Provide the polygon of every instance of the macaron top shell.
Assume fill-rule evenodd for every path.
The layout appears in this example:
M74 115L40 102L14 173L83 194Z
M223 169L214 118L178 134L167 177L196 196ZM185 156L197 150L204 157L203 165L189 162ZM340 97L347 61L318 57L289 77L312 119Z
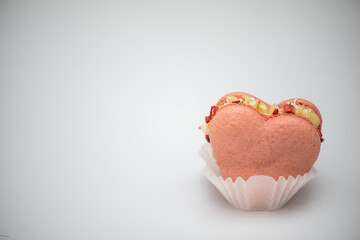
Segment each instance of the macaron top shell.
M284 177L302 175L310 171L318 156L321 143L317 132L312 124L298 116L291 114L278 115L278 117L269 118L265 118L254 109L245 105L227 105L218 111L212 120L210 128L210 138L214 156L224 179L230 177L234 182L239 176L246 180L253 175L262 175L271 176L277 180L280 176Z

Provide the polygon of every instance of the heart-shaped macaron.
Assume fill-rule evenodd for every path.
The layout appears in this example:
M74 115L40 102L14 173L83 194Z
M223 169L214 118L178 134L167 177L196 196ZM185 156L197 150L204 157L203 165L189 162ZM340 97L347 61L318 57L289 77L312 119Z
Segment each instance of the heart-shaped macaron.
M322 138L321 131L322 119L319 110L311 103L302 99L293 99L287 100L277 105L271 106L265 102L251 95L244 93L238 92L228 94L221 98L206 119L205 133L212 147L214 157L224 179L230 177L234 181L239 176L246 180L250 177L256 175L264 175L271 176L277 180L280 176L284 177L302 175L310 171L316 160L319 154Z

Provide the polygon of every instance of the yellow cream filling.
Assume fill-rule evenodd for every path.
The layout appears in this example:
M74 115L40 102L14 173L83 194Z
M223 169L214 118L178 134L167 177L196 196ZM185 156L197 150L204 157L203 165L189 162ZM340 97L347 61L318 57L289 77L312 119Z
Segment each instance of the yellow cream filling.
M275 109L278 109L278 114L282 114L285 113L284 108L280 108L275 105L275 104L269 107L264 103L259 101L259 100L252 97L246 96L242 96L242 98L238 98L234 96L227 96L226 99L226 103L221 106L219 106L219 109L224 106L231 103L239 101L240 102L246 105L248 105L256 109L261 113L267 116L272 116ZM290 103L295 107L295 114L303 117L309 120L313 125L318 126L319 126L320 122L320 118L319 117L311 108L307 108L304 106L300 105L296 105L294 99L294 103ZM210 126L210 121L207 125L205 122L201 128L203 129L204 133L208 134Z
M313 125L318 126L319 126L320 122L320 118L318 116L313 110L309 108L305 108L304 106L300 105L295 105L295 114L306 118L310 120Z
M259 101L259 100L252 97L246 96L244 96L240 99L234 96L227 96L226 101L227 102L220 106L219 105L219 109L228 104L235 102L240 102L246 105L248 105L256 109L261 113L267 116L272 116L276 108L277 110L278 108L278 114L283 114L285 113L284 108L280 108L277 106L275 104L269 107L264 103ZM295 107L295 114L305 118L309 120L311 123L317 127L320 123L320 119L318 115L310 108L306 108L305 106L295 104L296 100L294 100L294 103L290 103ZM207 123L202 124L201 129L206 135L209 135L211 120ZM289 102L287 103L290 104Z
M238 101L242 102L244 100L240 99L236 98L238 97L231 96L227 96L226 101L227 104L230 103Z
M202 124L201 129L206 135L209 135L210 127L211 120L210 119L209 123L206 123Z

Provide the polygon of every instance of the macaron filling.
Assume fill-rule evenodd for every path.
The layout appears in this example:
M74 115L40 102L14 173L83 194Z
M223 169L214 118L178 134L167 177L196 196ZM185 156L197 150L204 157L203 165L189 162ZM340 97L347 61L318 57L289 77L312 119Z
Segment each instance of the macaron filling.
M227 105L232 104L244 104L250 106L258 111L265 116L270 117L281 114L287 113L291 113L299 116L306 119L312 123L317 129L321 122L319 116L315 113L313 109L306 107L302 105L296 104L296 99L294 99L294 102L288 102L284 107L280 108L275 104L269 107L268 105L255 98L244 95L240 98L233 96L227 96L225 103L219 106L212 106L210 112L209 116L205 117L205 123L199 128L203 131L208 142L210 142L209 136L211 121L214 116L218 110ZM321 136L321 132L319 130L320 134Z

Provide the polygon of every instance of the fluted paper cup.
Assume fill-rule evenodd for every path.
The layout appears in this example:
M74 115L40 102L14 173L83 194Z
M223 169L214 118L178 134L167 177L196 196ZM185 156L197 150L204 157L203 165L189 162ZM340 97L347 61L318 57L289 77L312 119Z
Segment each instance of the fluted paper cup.
M246 181L239 176L234 183L231 178L223 179L215 160L212 156L212 152L211 145L207 143L203 145L199 153L202 158L206 161L206 166L203 172L208 179L221 193L232 206L238 209L245 210L274 210L282 207L294 196L297 191L313 178L317 172L315 168L313 168L307 173L302 176L300 174L295 178L291 176L286 179L286 178L281 175L277 182L273 177L261 175L252 176Z

